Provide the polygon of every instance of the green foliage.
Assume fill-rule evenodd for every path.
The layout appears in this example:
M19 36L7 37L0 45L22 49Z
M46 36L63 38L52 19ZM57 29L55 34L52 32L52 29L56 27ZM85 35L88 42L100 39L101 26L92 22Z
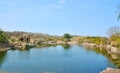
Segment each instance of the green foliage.
M7 38L5 34L1 29L0 31L0 42L8 42Z
M120 47L120 27L117 27L113 26L115 27L111 27L108 29L109 35L110 33L109 41L111 45L116 47Z
M110 38L111 40L114 44L114 46L119 47L120 47L120 33L119 35L117 34L115 35Z
M82 44L84 41L85 40L79 39L79 43Z
M11 39L11 42L15 42L16 40L15 39Z
M65 33L63 37L64 37L65 44L67 44L67 42L69 42L72 37L69 33Z
M69 40L71 40L69 39L73 37L68 33L65 33L64 36L64 38Z
M61 45L64 49L68 49L71 48L71 45L67 44L61 44Z
M107 45L107 40L109 39L106 38L101 38L101 42L100 43L105 45L106 43Z
M106 44L107 40L107 38L101 37L93 37L87 36L89 37L84 37L82 40L81 38L79 42L83 43L84 42L90 43L94 43L98 45L102 44Z

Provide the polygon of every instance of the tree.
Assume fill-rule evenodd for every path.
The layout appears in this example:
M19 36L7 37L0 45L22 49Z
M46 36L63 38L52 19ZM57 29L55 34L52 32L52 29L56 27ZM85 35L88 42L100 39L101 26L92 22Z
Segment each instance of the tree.
M0 42L8 42L8 39L6 33L0 29Z
M73 37L68 33L65 33L64 36L63 36L66 42L71 41L69 40Z
M112 26L114 27L110 27L107 31L108 36L111 37L115 36L116 34L116 36L119 35L120 31L120 27L116 26Z
M109 36L109 41L111 45L116 47L120 47L120 27L114 26L115 27L110 27L107 32Z
M118 21L120 18L120 4L117 5L118 9L117 14L118 12Z

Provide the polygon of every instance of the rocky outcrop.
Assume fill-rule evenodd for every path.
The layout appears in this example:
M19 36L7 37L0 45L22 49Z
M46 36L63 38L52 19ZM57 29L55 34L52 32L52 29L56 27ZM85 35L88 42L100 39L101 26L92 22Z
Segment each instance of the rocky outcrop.
M93 48L93 47L97 47L97 45L93 43L88 43L84 42L83 44L82 42L82 46Z
M120 49L116 47L114 47L110 45L101 45L103 44L98 45L93 43L88 43L84 42L83 44L82 42L82 46L83 46L87 47L92 48L96 47L100 49L106 49L109 55L110 54L120 54Z
M14 47L13 46L13 45L9 43L3 42L5 43L1 42L3 43L0 43L0 51L6 51Z
M106 51L102 53L118 68L120 68L120 49L116 47L114 47L110 45L98 45L91 43L83 43L82 45L85 47L87 47L91 50L96 50L96 48L98 52L98 50L101 51L105 50ZM101 72L102 73L120 73L120 69L116 69L108 68L107 69Z
M115 47L109 46L111 45L106 45L106 48L104 49L106 49L108 54L118 54L116 55L120 54L120 49Z
M34 44L22 43L16 43L18 44L14 44L14 49L18 49L22 50L32 48L34 47Z
M101 72L99 73L120 73L120 69L119 69L107 68L108 69L104 70Z
M29 43L30 41L30 36L32 35L23 35L25 36L21 36L19 39L19 42L24 42Z

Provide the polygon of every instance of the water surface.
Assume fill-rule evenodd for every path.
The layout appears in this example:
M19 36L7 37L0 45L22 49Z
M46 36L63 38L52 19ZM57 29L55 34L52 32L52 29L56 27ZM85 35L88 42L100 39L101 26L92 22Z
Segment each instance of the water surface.
M14 73L100 73L100 71L101 71L107 68L107 67L111 67L115 68L115 65L111 62L104 55L92 50L89 50L81 46L57 46L55 47L49 47L39 48L35 48L28 50L23 51L15 50L10 50L6 52L2 53L0 53L0 70L1 72Z

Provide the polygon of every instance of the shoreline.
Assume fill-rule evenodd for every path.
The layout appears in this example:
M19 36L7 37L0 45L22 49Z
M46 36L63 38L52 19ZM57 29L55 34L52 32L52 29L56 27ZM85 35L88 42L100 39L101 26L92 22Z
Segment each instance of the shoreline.
M71 45L79 45L85 47L87 47L93 49L96 47L97 48L100 50L106 49L105 50L107 51L107 55L108 53L112 58L113 59L115 60L118 59L120 58L116 56L116 55L120 54L120 49L119 49L115 47L113 47L109 45L97 45L93 43L81 43L81 44L77 42L72 43L74 42L69 42L66 44ZM6 51L11 49L22 50L29 49L35 47L45 46L49 45L47 46L61 45L67 45L64 43L52 43L46 42L42 44L38 44L34 43L35 44L28 43L24 43L10 44L6 46L6 44L4 44L5 48L1 49L0 50L1 51ZM120 69L110 68L109 67L105 70L104 70L101 72L99 73L110 73L108 72L112 73L116 72L120 73Z
M100 72L101 73L120 73L120 69L108 68L107 69Z
M120 49L119 48L108 45L97 45L93 43L82 43L81 45L85 47L88 47L92 49L96 48L95 47L100 49L98 50L104 50L102 49L106 50L107 54L111 57L111 60L117 60L119 61L116 61L116 65L117 63L118 65L120 67L120 64L119 65L118 63L120 63L120 58L120 57L116 55L120 55ZM104 70L99 73L120 73L120 68L111 68L107 67L109 68L107 68Z

